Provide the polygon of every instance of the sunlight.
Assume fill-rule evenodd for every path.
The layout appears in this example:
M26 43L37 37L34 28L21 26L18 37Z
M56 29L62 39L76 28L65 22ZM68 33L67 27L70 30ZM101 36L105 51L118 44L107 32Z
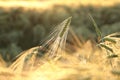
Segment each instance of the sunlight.
M22 7L26 9L28 8L31 9L35 8L36 9L47 9L52 7L52 6L57 4L58 5L66 5L71 6L72 4L72 7L78 6L79 4L84 5L89 5L104 6L111 6L115 4L116 3L120 3L120 1L118 0L89 0L91 1L87 0L74 0L76 1L72 0L54 0L40 1L19 1L15 0L17 1L0 1L0 7L8 8L13 7Z
M86 12L89 10L93 11L95 14L97 9L99 8L95 9L88 6L88 9L85 9L85 7L81 8L85 11L83 14L82 11L80 11L80 7L79 6L77 11L77 8L72 8L71 10L69 10L72 7L78 6L78 3L79 5L89 5L89 4L94 5L95 8L96 6L111 6L114 5L116 3L120 2L119 0L47 0L47 1L0 1L0 7L6 8L11 8L11 7L22 7L26 9L38 9L38 11L40 11L40 9L46 10L45 9L48 9L54 6L52 5L67 5L67 6L70 6L70 8L67 8L67 7L63 6L67 11L65 11L66 14L67 14L67 16L65 15L65 17L61 18L61 15L64 16L64 14L61 14L62 13L62 10L57 12L55 7L55 10L51 11L48 10L48 13L47 10L42 14L41 13L34 13L34 10L33 11L29 11L27 13L24 13L24 12L15 10L15 11L11 12L10 16L12 16L13 18L9 17L9 13L7 12L4 13L1 9L1 12L3 14L3 16L1 15L1 21L0 21L2 24L1 26L3 26L1 29L4 29L5 27L6 31L3 31L1 30L2 35L4 36L4 34L8 36L8 38L5 37L0 38L2 43L3 42L9 45L10 41L7 41L8 38L10 38L12 44L14 42L17 45L19 46L19 43L18 44L16 39L16 35L17 35L17 38L20 38L19 42L23 43L23 46L26 46L26 44L25 44L28 41L28 44L30 44L30 42L29 42L33 37L32 35L35 33L32 33L33 30L35 26L35 29L38 29L38 30L33 31L39 32L35 34L39 34L42 35L42 32L47 33L48 31L51 31L52 33L50 33L48 37L46 37L46 35L43 35L43 37L46 37L46 40L44 41L40 45L38 43L34 43L37 44L38 46L35 45L32 45L32 48L31 45L30 46L31 48L29 49L23 48L25 51L24 51L18 54L16 52L17 56L16 57L14 57L14 53L11 53L12 56L12 61L11 58L10 59L7 59L7 56L9 58L10 56L9 56L3 53L2 55L4 56L3 58L0 54L0 80L120 80L120 33L119 32L114 33L107 36L101 36L102 35L101 31L100 31L102 28L96 27L97 26L97 23L95 23L94 19L91 17L93 19L93 22L97 37L100 37L99 42L96 41L96 40L93 41L94 38L87 39L86 40L83 39L83 40L78 38L82 36L76 35L71 27L72 26L77 29L79 28L79 30L78 31L84 31L87 35L90 35L91 38L91 34L87 33L88 32L88 30L85 30L85 31L83 29L86 29L84 27L89 27L89 29L91 29L91 32L94 31L90 28L91 26L89 22L87 23L87 19L84 19L85 17L87 17ZM102 22L98 22L101 23L99 25L103 23L105 26L102 27L106 27L107 24L108 24L107 21L109 22L108 19L109 19L109 15L112 15L112 12L110 14L106 14L109 13L109 9L108 12L104 12L105 10L112 8L108 8L104 7L104 10L103 11L101 9L99 11L102 11L98 13L102 13L94 16L98 16L94 18L103 18L102 20L104 19L104 16L105 16L105 18L106 20ZM59 25L55 26L55 28L52 31L50 29L49 25L53 25L52 22L54 22L54 24L57 24L60 20L68 16L72 15L72 17L69 17L62 21ZM9 36L9 27L11 31L11 29L13 29L14 26L16 29L14 30L19 31L19 29L25 32L21 32L20 37L18 33L15 33ZM21 35L22 35L23 38L27 31L28 32L32 34L29 34L31 38L29 39L26 35L25 37L27 37L26 39L27 39L26 42L22 42ZM68 36L68 32L70 29L71 28L71 33L70 37ZM8 16L5 16L5 20L7 21L5 23L3 17L4 17L4 14L8 14ZM9 53L11 50L8 49L8 51L3 50L3 52ZM15 34L15 40L16 40L16 42L13 40L13 42L12 41L11 39L13 39ZM55 13L55 14L60 13L57 17L54 14L51 13ZM118 17L114 15L111 17L112 19L115 17L117 19L116 17ZM39 42L40 39L34 41L33 39L33 44L35 41L38 41ZM14 24L15 20L18 25ZM36 37L40 38L39 35L36 35ZM83 22L79 20L83 18ZM42 30L40 31L41 27L43 27ZM87 24L87 26L85 26L83 24ZM66 38L68 43L66 44ZM13 50L16 50L16 48L13 48ZM58 10L62 8L57 8ZM33 13L35 16L31 15ZM105 15L103 15L103 13L106 13ZM72 25L70 26L70 24L72 22ZM79 15L79 14L82 14L82 16ZM23 26L23 29L20 27ZM47 29L46 31L43 28ZM115 10L117 12L116 7ZM20 13L24 13L24 15ZM17 23L17 19L19 20ZM104 23L106 21L107 24ZM8 25L5 25L6 24L9 23ZM7 49L5 45L5 49ZM73 25L74 22L75 26ZM4 60L5 57L6 61ZM60 16L60 19L58 18ZM3 19L3 22L2 22L2 19ZM111 23L113 20L111 20ZM41 24L41 23L44 23L44 24ZM43 26L43 25L46 25L46 26ZM68 39L67 39L67 36L68 36ZM3 41L5 39L5 42ZM17 25L18 27L16 28ZM38 14L40 14L39 16ZM75 20L74 18L76 18ZM107 20L106 18L108 18ZM20 19L22 20L20 21ZM48 21L49 19L50 21ZM32 22L34 22L33 24ZM115 23L113 23L114 25ZM109 25L111 25L110 23ZM4 25L6 26L4 27ZM38 27L36 28L36 26ZM6 34L4 32L6 32ZM83 37L85 36L83 35ZM67 46L65 47L65 45ZM36 46L35 48L34 46ZM63 12L64 12L64 9ZM73 19L72 19L73 16ZM81 23L81 24L78 24ZM119 25L116 25L119 26ZM32 40L31 43L32 43ZM58 21L57 20L58 19ZM116 21L117 22L117 20ZM4 44L3 45L4 46Z

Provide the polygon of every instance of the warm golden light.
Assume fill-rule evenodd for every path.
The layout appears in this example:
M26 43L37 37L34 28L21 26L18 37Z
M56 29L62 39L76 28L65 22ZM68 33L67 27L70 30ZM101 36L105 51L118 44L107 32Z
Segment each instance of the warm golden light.
M107 39L103 38L105 40L101 40L103 47L100 47L98 44L96 47L96 43L91 41L92 40L87 40L82 42L82 40L80 41L74 32L71 31L72 36L73 42L71 41L69 45L67 45L67 50L66 48L64 49L68 31L71 26L69 26L71 21L72 23L71 17L69 17L60 24L55 28L51 37L48 41L42 45L35 47L31 48L20 53L14 60L9 63L5 62L2 58L2 56L0 56L0 80L120 80L120 63L119 59L120 51L120 33L118 33L107 36ZM65 5L73 7L80 5L78 4L85 5L89 5L89 4L97 6L111 6L115 4L120 2L119 0L56 0L36 1L19 1L15 0L17 1L0 1L0 7L2 7L7 9L13 7L22 7L26 9L44 9L42 10L48 9L52 7L57 4L61 5ZM31 18L31 22L33 18L29 17L29 13L25 15L20 15L20 17L16 16L12 19L22 19L24 24L24 22L30 24L24 16ZM12 21L8 16L6 20ZM75 15L77 13L81 13L75 10L76 11ZM86 24L86 20L84 20L84 24ZM38 29L42 25L38 25ZM14 15L18 12L16 10L16 13L12 14ZM46 16L45 22L48 18ZM117 34L118 38L112 36L116 36ZM19 25L23 24L18 22ZM56 17L53 14L52 17ZM42 16L44 15L40 15L40 17ZM50 20L52 20L51 17ZM44 53L44 54L41 53L45 52ZM46 14L47 15L48 11ZM34 16L37 17L39 16ZM37 19L40 20L42 19ZM39 54L41 55L36 55Z
M73 6L71 7L76 6L80 4L83 5L89 5L104 6L110 6L115 4L116 3L120 3L120 1L118 0L54 0L40 1L19 1L15 0L17 1L0 1L0 7L4 7L8 8L11 7L18 7L31 8L35 8L46 9L52 7L52 6L57 4L58 5L66 5L71 6L71 5Z

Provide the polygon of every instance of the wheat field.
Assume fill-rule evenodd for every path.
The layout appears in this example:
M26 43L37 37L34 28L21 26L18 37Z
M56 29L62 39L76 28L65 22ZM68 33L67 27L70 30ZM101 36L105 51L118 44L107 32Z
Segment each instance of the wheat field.
M55 32L55 34L50 34L52 35L50 39L46 41L43 45L35 47L32 48L22 52L16 57L12 63L8 63L3 60L1 56L0 59L0 80L118 80L120 79L119 74L120 76L120 63L119 58L120 44L120 40L118 37L120 34L118 33L116 33L106 36L101 43L102 44L104 44L105 45L100 48L97 47L96 44L89 40L84 43L81 43L78 39L76 35L73 33L71 34L74 34L73 37L74 41L80 46L75 45L73 46L68 45L75 51L73 52L67 51L62 48L66 45L65 44L69 27L71 19L71 17L70 17L57 26L57 28L52 32ZM36 55L44 52L45 53L43 56L43 54L39 57Z
M31 48L27 50L23 51L18 55L9 63L7 62L0 55L0 80L120 80L120 52L120 33L118 32L104 36L103 35L102 37L100 32L96 26L98 24L96 24L93 19L93 23L95 26L96 34L100 37L100 41L98 43L93 40L82 41L79 38L71 29L70 23L72 22L72 17L69 17L57 26L53 30L48 39L41 45L34 47ZM29 8L41 8L45 9L49 6L49 7L57 3L61 4L65 3L69 5L74 3L74 1L72 0L71 1L67 0L65 2L62 0L59 2L56 0L50 0L52 1L38 3L34 2L35 1L28 3L20 1L19 5L18 4L18 2L14 1L7 2L7 3L3 1L0 1L0 6L7 8L17 6L22 6ZM119 0L91 0L92 1L84 0L85 1L75 0L81 3L86 5L91 4L105 6L110 6L116 3L120 2ZM70 35L71 33L71 38L73 39L72 44L68 43L67 42L66 40L68 35ZM76 1L74 5L77 5Z

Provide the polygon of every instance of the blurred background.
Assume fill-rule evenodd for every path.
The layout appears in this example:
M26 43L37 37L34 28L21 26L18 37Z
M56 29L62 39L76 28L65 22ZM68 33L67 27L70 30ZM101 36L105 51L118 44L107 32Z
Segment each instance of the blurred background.
M60 23L65 19L71 16L72 16L71 28L79 38L81 38L86 41L87 40L91 39L91 40L96 38L96 34L93 28L93 24L90 20L88 16L89 12L92 15L100 29L103 35L107 35L111 33L120 31L120 0L0 0L0 53L3 58L7 61L11 60L11 59L17 55L22 51L38 45L40 44L40 41L44 40L49 34L54 27ZM68 37L69 41L72 37Z

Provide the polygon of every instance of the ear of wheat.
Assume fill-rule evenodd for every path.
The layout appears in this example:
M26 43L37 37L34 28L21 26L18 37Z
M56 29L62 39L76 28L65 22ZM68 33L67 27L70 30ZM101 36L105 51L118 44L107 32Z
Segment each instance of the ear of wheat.
M37 54L40 54L40 52L43 48L47 49L46 46L48 46L48 44L52 41L53 41L51 45L50 43L50 45L46 53L45 54L45 58L52 59L56 59L57 61L58 57L60 57L62 54L62 49L64 48L68 32L70 23L71 21L71 17L69 17L69 18L65 20L54 29L56 30L52 32L56 32L51 34L55 34L47 41L46 42L46 43L40 46L31 48L31 49L24 51L17 56L15 60L10 66L9 68L18 73L21 73L24 68L24 66L30 66L26 68L30 68L28 70L32 68L34 64L35 60ZM44 56L43 54L42 56Z
M67 36L69 28L70 23L71 21L71 17L69 17L69 18L65 20L59 25L58 26L57 30L58 32L55 37L56 37L52 45L50 45L50 47L48 51L47 56L52 59L55 58L53 59L57 59L61 56L62 56L63 53L62 50L65 46Z

